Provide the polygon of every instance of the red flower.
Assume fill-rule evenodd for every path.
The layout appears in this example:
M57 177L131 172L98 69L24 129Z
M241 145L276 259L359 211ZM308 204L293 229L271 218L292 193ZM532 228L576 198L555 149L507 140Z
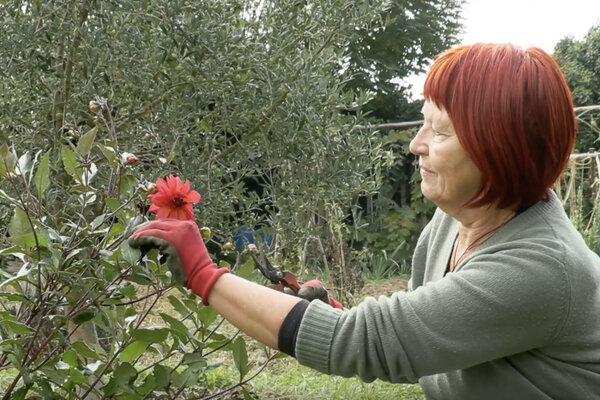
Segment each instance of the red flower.
M169 175L166 179L158 178L156 182L157 192L147 196L153 201L148 211L153 212L157 214L156 219L172 218L182 220L194 220L192 205L200 200L201 196L196 190L190 190L190 181L182 182L179 177Z

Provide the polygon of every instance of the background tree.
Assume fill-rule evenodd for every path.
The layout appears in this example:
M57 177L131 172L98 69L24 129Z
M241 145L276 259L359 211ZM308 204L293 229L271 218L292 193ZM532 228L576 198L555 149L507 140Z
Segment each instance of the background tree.
M564 204L575 226L582 234L589 246L600 254L600 192L598 188L600 158L597 153L600 130L598 124L600 112L600 77L598 73L600 69L600 24L591 27L582 40L576 40L571 37L564 37L555 47L553 56L561 68L572 91L573 102L576 106L579 126L578 135L574 152L581 155L571 157L570 163L557 186L557 192L562 195Z
M349 83L350 87L374 92L375 96L367 105L365 109L369 111L369 117L386 122L394 122L412 120L420 113L420 104L413 105L410 96L410 87L403 81L412 75L425 72L433 57L442 51L458 43L457 36L462 28L460 17L464 0L445 0L423 1L402 0L392 2L390 6L380 13L380 21L375 21L358 31L347 52L347 67L352 77Z
M600 105L600 68L600 25L595 25L590 29L582 40L576 40L571 37L566 37L559 41L555 47L553 55L560 66L572 91L573 100L576 107ZM591 148L598 148L597 142L599 137L597 120L598 112L587 112L580 115L579 133L576 145L576 152L586 152Z
M458 43L458 36L461 30L460 15L464 1L454 0L438 0L434 1L395 1L379 15L383 24L376 21L357 33L348 50L346 64L352 76L349 87L372 92L374 96L363 108L369 123L413 121L421 119L422 100L413 100L410 89L419 90L423 88L410 88L405 81L410 76L424 72L436 54ZM399 272L407 273L411 270L409 261L417 236L433 211L433 205L422 197L417 182L414 165L414 157L408 150L408 144L416 128L380 132L385 148L394 154L385 171L381 189L377 195L363 198L361 215L367 226L358 233L359 240L355 245L366 272L393 276Z

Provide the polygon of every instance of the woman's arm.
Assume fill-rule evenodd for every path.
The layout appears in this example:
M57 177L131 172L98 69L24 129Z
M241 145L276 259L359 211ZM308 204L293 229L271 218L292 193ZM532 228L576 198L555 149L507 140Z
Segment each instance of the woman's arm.
M228 321L251 337L272 348L278 349L278 335L282 322L293 307L302 299L265 287L231 274L225 274L217 280L209 294L209 304Z

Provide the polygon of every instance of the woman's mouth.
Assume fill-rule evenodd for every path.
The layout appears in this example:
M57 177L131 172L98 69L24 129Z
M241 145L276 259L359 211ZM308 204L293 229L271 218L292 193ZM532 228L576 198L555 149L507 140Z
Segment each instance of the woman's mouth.
M432 170L428 169L421 165L420 166L420 174L423 175L433 175L435 174Z

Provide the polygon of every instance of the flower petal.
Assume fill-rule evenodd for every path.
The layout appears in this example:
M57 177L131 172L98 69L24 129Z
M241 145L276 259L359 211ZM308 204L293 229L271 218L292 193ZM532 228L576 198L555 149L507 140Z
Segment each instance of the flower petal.
M182 185L181 181L179 177L174 177L173 175L169 175L167 182L170 189L172 193L175 193L179 191Z
M159 219L169 218L169 215L172 209L168 207L162 207L158 210L156 218Z
M165 192L169 191L167 182L163 179L162 178L158 178L156 182L156 185L159 192Z
M201 195L196 191L195 190L191 190L185 195L184 200L187 203L196 203L201 199Z
M151 196L152 204L159 206L168 206L172 203L172 199L170 195L169 197L167 193L158 192L160 193Z
M184 215L184 219L189 220L194 220L193 209L191 205L192 204L186 204L180 208L182 210Z

